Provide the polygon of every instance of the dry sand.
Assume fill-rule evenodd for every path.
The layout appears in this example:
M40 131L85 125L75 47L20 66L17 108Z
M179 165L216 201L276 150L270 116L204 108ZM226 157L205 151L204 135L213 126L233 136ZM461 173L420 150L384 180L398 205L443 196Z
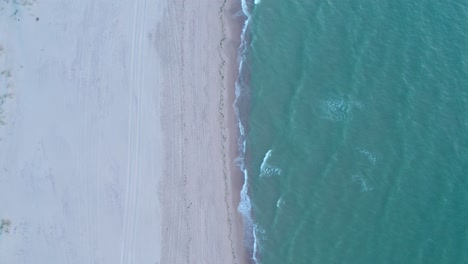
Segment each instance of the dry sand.
M138 0L100 1L21 0L0 2L0 174L0 263L103 263L171 264L186 263L247 263L242 237L241 219L237 211L242 177L234 166L236 131L232 106L236 68L235 56L239 34L238 21L233 12L239 7L233 2L197 0L191 1Z

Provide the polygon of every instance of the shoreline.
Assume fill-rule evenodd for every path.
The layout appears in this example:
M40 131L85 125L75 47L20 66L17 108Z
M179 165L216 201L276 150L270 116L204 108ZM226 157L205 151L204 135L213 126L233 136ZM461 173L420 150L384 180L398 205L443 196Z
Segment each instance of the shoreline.
M239 76L239 49L241 42L242 27L245 22L245 17L238 14L242 11L241 1L230 0L226 0L224 7L224 11L225 15L221 20L225 19L226 26L224 30L225 44L221 48L224 52L226 67L225 71L227 74L223 77L228 91L226 96L228 104L224 105L227 114L227 124L232 125L228 130L228 150L227 155L229 159L228 165L231 177L230 181L231 185L233 214L235 222L238 227L237 238L237 242L238 246L241 250L239 257L242 263L252 263L252 258L245 240L245 230L243 217L239 211L239 207L241 200L241 191L244 184L244 175L236 162L239 157L239 146L240 133L237 123L235 104L236 98L236 83Z
M249 180L247 166L247 148L246 140L248 129L248 114L250 105L249 98L250 90L249 83L250 73L248 69L248 47L250 43L250 35L251 13L255 4L254 1L244 0L238 1L238 10L237 14L242 13L242 18L237 34L239 41L236 51L237 69L237 76L234 84L235 96L234 100L232 104L235 112L235 120L237 132L237 141L236 146L237 150L236 159L236 169L241 174L242 182L239 194L238 213L242 219L244 234L244 244L249 257L248 262L254 264L258 263L257 254L257 240L255 232L255 225L249 187Z
M201 3L168 3L168 14L164 22L177 17L177 23L171 22L169 26L161 26L161 31L170 29L165 34L173 36L174 44L168 50L171 59L163 63L166 68L166 87L171 88L165 90L163 110L163 130L165 134L166 166L162 184L165 189L162 193L163 221L162 235L163 241L170 241L162 244L162 263L181 263L185 261L193 261L203 263L217 263L222 260L226 263L249 263L249 257L244 242L244 232L242 218L238 210L243 179L242 175L235 163L238 152L237 146L238 132L233 104L235 99L235 81L238 75L237 53L240 42L240 18L235 15L239 10L240 4L233 1L219 1L219 7Z

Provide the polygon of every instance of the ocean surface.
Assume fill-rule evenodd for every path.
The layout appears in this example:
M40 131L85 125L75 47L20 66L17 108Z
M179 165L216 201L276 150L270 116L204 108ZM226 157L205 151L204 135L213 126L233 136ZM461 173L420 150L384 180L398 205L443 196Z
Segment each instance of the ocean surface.
M358 264L468 264L468 2L464 0L433 1L427 0L336 1L332 0L262 0L255 3L242 0L246 20L239 55L241 75L236 85L237 99L235 106L238 113L240 132L238 165L244 171L246 180L239 209L244 216L247 245L251 251L253 262L259 264L330 264L335 263Z

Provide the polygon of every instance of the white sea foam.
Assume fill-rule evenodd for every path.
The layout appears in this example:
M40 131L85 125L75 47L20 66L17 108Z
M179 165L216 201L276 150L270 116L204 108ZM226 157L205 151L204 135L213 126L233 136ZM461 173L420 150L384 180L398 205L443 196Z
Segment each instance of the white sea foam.
M257 264L261 264L260 260L259 260L258 256L261 252L261 246L260 241L264 240L266 239L265 235L265 231L262 227L257 224L254 224L253 231L254 242L253 245L253 255L252 260Z
M245 132L244 127L242 124L243 123L239 121L238 124L239 130L241 135L244 135Z
M320 112L321 117L334 121L341 121L346 119L349 114L350 108L349 102L340 98L334 98L330 99L322 100L320 104L321 106L321 114Z
M361 188L361 191L364 192L372 191L373 189L373 188L368 182L362 175L357 175L357 174L352 176L352 179L360 184Z
M253 247L253 254L252 258L254 262L254 263L259 264L259 262L257 258L258 248L258 241L255 229L257 228L254 228L253 233L254 240Z
M282 208L284 206L285 202L283 198L281 197L280 197L277 202L276 206L278 207L276 208Z
M324 119L327 119L331 121L343 121L349 119L354 109L362 109L362 104L358 101L354 100L348 96L344 95L331 95L326 98L319 101L318 107L317 111L319 116Z
M244 28L242 29L246 29L246 28L250 21L250 14L247 0L241 0L241 4L242 10L245 15L247 18L244 24ZM246 36L245 35L245 30L243 30L241 36L242 37Z
M272 155L272 150L270 149L265 155L262 163L260 167L260 177L264 177L276 175L280 175L282 171L281 170L281 169L271 164L270 161L269 161Z
M250 198L248 194L248 190L247 181L244 181L243 187L241 191L241 201L239 205L238 210L243 216L250 216L251 212L251 203ZM244 171L245 178L248 179L247 172L248 171ZM250 219L247 219L249 223L251 224L251 223Z
M239 157L236 160L236 164L244 174L244 183L242 187L240 201L238 208L239 213L241 214L243 219L245 232L245 244L252 249L253 253L252 259L255 264L260 264L257 255L258 243L255 224L254 223L252 215L252 206L249 194L248 185L249 181L247 168L245 164L246 142L246 133L239 107L244 99L242 98L248 93L244 90L247 89L242 76L244 64L247 57L246 54L248 44L246 38L246 33L248 30L250 22L250 7L247 0L241 0L242 13L246 18L241 34L241 42L238 51L239 75L235 84L235 93L236 97L233 105L235 109L240 135L238 142Z
M371 162L374 166L377 160L377 155L373 153L366 149L360 148L358 148L358 152L367 158L369 161L370 162Z

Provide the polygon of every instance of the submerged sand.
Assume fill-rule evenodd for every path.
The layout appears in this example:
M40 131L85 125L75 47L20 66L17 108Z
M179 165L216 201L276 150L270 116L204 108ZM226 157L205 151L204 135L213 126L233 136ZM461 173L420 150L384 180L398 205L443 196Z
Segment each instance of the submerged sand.
M9 224L0 226L0 260L10 263L246 263L242 238L242 227L237 209L241 179L234 165L236 132L232 105L236 72L236 19L233 14L236 4L222 1L90 1L36 1L0 2L0 90L1 94L0 159L0 218Z

